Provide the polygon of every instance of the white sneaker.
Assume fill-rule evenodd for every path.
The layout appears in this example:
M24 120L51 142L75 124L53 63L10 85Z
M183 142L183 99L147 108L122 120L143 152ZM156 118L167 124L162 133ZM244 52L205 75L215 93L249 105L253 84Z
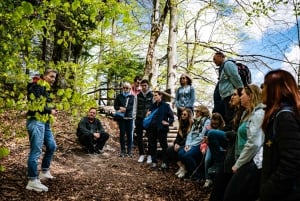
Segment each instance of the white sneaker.
M187 171L187 170L183 168L181 172L177 175L179 177L177 178L182 178L186 175Z
M43 191L47 192L48 191L48 187L42 184L39 179L34 179L36 180L29 180L29 181L26 187L27 190L33 190L37 192L41 192Z
M39 179L43 180L44 179L53 179L54 178L51 174L49 170L45 172L41 171L39 175Z
M149 155L148 154L147 159L146 163L148 164L151 164L152 163L152 159L151 155Z
M145 156L144 155L140 155L139 160L138 158L138 163L143 163L145 158Z
M174 174L177 176L183 171L183 167L180 167L176 173Z
M213 183L213 181L209 179L207 179L204 184L203 187L206 188L210 187Z

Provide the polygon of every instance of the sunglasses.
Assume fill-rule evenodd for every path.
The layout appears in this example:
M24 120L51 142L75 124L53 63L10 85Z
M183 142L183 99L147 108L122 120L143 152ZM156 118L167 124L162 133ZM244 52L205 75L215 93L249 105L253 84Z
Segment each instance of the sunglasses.
M123 87L123 89L127 89L126 90L130 88L128 87Z
M182 113L181 116L188 116L188 114L186 113Z
M185 77L180 77L180 80L185 79L187 78Z

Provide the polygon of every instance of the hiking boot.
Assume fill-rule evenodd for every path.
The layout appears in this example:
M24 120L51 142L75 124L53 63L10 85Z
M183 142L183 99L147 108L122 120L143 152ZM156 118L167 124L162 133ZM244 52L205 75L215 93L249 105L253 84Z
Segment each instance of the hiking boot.
M47 192L48 191L48 187L42 184L39 179L34 179L36 180L29 180L29 181L26 187L27 190L33 190L37 192L41 192L43 191Z
M138 158L138 163L143 163L145 158L145 156L144 155L140 155L139 160Z
M148 154L147 159L146 163L148 164L151 164L152 163L152 159L151 155L149 155Z
M103 154L105 152L103 150L97 149L95 151L96 154Z
M39 175L39 179L41 180L46 179L53 179L54 178L51 174L49 170L45 172L41 171Z

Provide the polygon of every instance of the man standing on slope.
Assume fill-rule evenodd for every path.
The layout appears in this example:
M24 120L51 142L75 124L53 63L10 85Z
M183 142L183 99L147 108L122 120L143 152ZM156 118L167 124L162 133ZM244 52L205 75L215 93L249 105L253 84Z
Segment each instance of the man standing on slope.
M26 127L29 135L30 147L30 151L28 159L28 173L29 181L25 189L31 190L38 191L36 192L48 191L48 187L44 185L40 182L40 179L52 179L54 178L50 173L49 169L52 158L57 146L52 132L50 126L50 122L53 121L53 117L56 113L55 107L51 104L52 100L50 95L50 91L51 87L55 81L58 72L52 69L48 69L43 75L42 78L35 82L29 84L27 88L28 92L28 107ZM38 176L38 161L42 153L42 148L44 144L46 148L42 161L40 174Z
M229 102L233 93L235 89L241 90L244 86L238 71L238 68L234 62L230 60L225 60L225 55L221 52L216 52L213 58L214 63L219 67L219 80L216 86L214 93L214 107L213 112L217 112L221 114L223 117L227 128L231 124L231 120L233 119L234 110L230 106Z

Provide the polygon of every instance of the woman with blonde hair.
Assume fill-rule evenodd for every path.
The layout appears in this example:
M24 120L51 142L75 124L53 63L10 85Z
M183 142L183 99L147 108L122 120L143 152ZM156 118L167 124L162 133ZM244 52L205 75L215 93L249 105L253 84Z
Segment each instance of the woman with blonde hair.
M247 201L254 201L258 199L259 189L259 181L262 165L262 147L264 139L263 131L261 127L263 120L265 114L261 96L261 89L257 86L252 84L243 88L242 93L240 98L241 104L245 109L241 119L237 134L235 149L235 153L236 159L235 163L232 167L232 172L234 173L226 188L224 196L224 201L238 201L242 200Z
M204 134L206 133L208 125L210 124L210 114L209 110L206 106L202 105L201 105L197 107L196 108L196 115L195 113L196 118L194 120L193 126L191 130L188 134L186 139L185 146L181 148L178 152L178 156L180 161L185 165L187 171L186 174L178 175L178 177L182 177L185 176L187 180L188 179L195 181L199 180L205 176L197 170L197 167L203 156L200 150L200 143L204 138Z

